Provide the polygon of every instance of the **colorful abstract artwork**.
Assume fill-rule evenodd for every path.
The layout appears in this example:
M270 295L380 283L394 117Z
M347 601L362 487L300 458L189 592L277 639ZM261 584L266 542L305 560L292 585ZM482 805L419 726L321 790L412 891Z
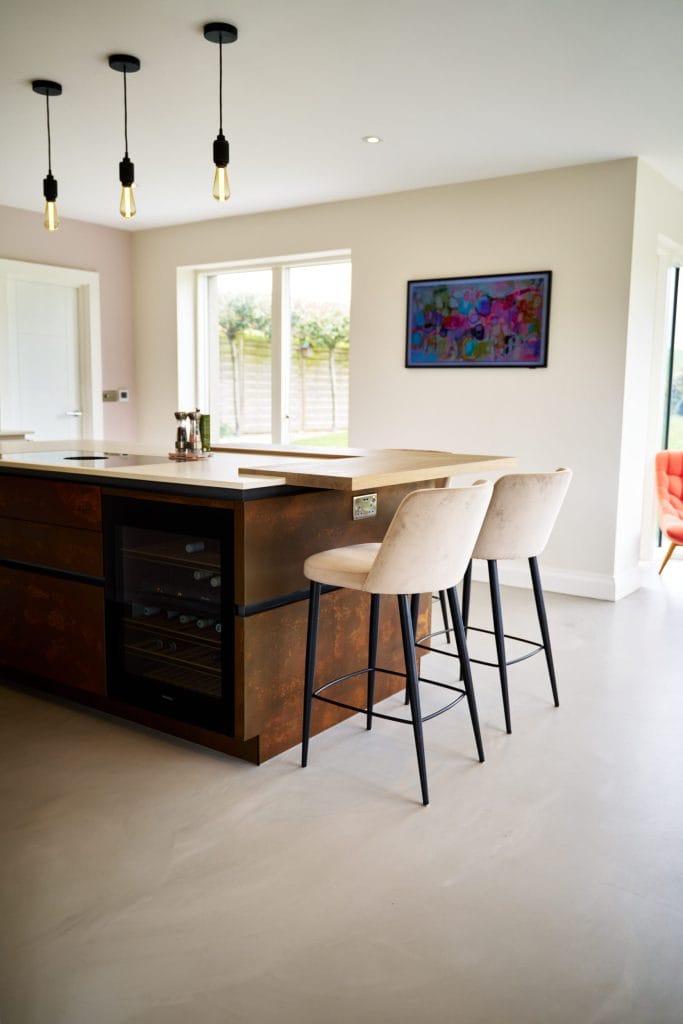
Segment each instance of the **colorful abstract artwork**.
M547 365L548 331L551 282L551 271L543 272L413 281L408 282L406 360L406 367L543 367Z

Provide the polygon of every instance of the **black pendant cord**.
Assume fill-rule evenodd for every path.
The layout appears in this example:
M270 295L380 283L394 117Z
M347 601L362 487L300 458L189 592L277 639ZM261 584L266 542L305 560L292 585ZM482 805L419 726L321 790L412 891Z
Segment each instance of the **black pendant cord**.
M219 44L219 131L222 136L223 132L223 112L222 89L223 74L222 61L222 48L223 44L221 40Z
M125 157L128 158L128 147L127 124L127 73L125 68L123 72L124 88L124 128L125 150Z
M46 92L46 104L47 126L48 152L48 173L50 176L52 172L51 167L51 136L50 123L49 100L49 96Z

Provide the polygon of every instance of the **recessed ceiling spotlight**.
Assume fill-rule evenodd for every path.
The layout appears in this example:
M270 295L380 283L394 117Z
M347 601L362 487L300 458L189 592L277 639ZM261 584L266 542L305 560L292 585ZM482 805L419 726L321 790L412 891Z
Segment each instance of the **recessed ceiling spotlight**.
M369 135L362 138L362 142L363 141L368 144L377 144L382 142L382 140L379 136L375 135Z

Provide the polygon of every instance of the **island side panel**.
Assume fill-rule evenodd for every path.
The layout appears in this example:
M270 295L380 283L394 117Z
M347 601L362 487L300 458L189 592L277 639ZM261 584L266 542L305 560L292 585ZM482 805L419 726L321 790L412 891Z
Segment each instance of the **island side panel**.
M236 588L235 599L238 606L253 606L307 590L309 584L303 573L303 563L308 556L326 549L355 544L381 541L401 500L416 488L411 483L378 489L378 515L367 519L353 520L352 493L332 490L319 490L247 501L243 505L243 522L236 521L236 547L240 544L242 550L236 550L236 563L243 558L242 571L236 569ZM420 487L433 487L435 482L427 482Z
M258 735L260 762L300 743L308 600L300 599L310 586L302 571L306 556L331 547L381 541L401 500L416 487L406 483L378 491L378 516L364 520L352 520L352 494L335 491L316 491L244 502L242 523L235 528L243 556L243 590L239 590L241 574L236 570L237 604L242 610L235 622L236 679L236 734L247 740ZM318 680L324 680L367 666L369 594L341 590L322 595ZM382 601L379 662L385 667L403 671L403 660L397 602L386 597ZM312 731L318 732L345 719L352 713L316 701ZM359 706L365 706L366 676L346 682L338 688L338 699ZM405 688L404 679L393 676L377 676L377 702ZM422 634L429 631L431 599L423 597L418 628ZM259 607L264 603L286 602L277 607Z
M259 736L259 762L264 761L299 744L301 740L305 654L308 601L294 603L238 621L237 630L243 632L245 657L244 672L245 734ZM316 684L367 666L369 595L346 590L338 590L322 595ZM403 664L399 617L395 599L387 597L381 599L378 666L403 672ZM352 712L316 701L313 709L312 732L316 734L350 717ZM366 705L367 674L335 686L334 698L358 707ZM376 674L375 704L406 687L400 677ZM422 599L418 628L423 634L429 630L430 597ZM366 727L359 717L359 728Z

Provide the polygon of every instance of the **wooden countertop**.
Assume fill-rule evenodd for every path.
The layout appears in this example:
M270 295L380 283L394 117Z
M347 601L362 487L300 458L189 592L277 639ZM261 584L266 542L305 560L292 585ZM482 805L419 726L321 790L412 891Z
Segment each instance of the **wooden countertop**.
M170 461L166 454L141 443L72 440L48 442L0 441L0 471L31 470L51 474L99 477L99 481L112 480L222 489L244 492L265 487L287 486L349 491L358 491L406 483L419 483L465 473L484 473L509 468L516 464L514 457L413 450L309 449L263 445L223 446L208 459L185 463ZM64 457L74 452L105 452L115 455L107 465L107 460L80 461ZM145 457L144 463L135 464L135 455Z
M486 455L410 450L385 450L381 451L368 451L350 456L307 457L289 462L280 459L270 465L246 466L239 472L253 476L272 476L283 477L290 486L320 487L326 489L356 491L404 483L417 483L467 473L482 473L513 467L517 460L509 456Z

